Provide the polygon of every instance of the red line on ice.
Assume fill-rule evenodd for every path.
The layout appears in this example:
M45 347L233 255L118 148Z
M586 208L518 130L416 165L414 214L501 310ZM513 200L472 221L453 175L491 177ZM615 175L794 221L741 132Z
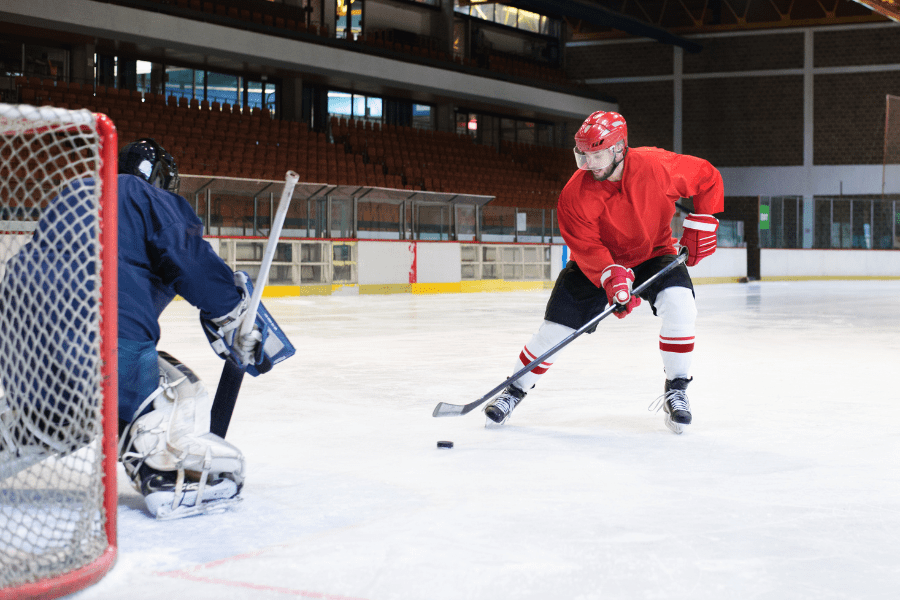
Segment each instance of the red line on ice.
M194 574L198 571L212 567L219 566L232 561L255 557L262 554L267 550L258 550L251 552L233 556L177 571L157 572L157 575L204 583L208 583L239 587L264 591L269 591L289 595L326 600L366 600L362 598L338 595L259 584L229 580L218 578L201 576Z
M185 571L173 571L169 572L158 572L157 575L161 575L196 582L226 585L230 587L239 587L256 590L274 592L289 595L326 600L366 600L361 598L329 594L324 593L273 586L208 577L197 576Z

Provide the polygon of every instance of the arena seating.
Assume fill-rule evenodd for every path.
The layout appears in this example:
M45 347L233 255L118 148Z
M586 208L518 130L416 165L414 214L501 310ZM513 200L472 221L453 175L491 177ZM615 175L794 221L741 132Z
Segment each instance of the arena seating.
M175 156L182 174L272 179L280 179L289 168L299 173L302 181L344 185L369 186L450 193L494 196L493 205L526 208L554 208L559 192L573 171L571 150L503 142L499 149L475 143L470 136L332 117L327 131L310 131L306 123L274 119L267 109L249 109L224 104L98 86L96 90L82 84L22 77L16 79L20 102L41 105L48 104L72 109L85 108L111 116L118 129L120 145L144 136L152 137Z

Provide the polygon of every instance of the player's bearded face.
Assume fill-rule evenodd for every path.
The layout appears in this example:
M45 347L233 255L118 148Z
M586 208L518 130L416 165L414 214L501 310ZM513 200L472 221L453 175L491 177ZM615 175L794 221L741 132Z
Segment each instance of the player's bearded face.
M607 179L615 170L621 160L615 160L619 157L617 152L618 144L605 149L587 153L583 152L576 147L574 153L577 165L579 169L591 171L595 180L601 181Z
M599 170L592 170L592 174L595 180L602 181L608 179L613 173L620 163L614 162L604 168Z

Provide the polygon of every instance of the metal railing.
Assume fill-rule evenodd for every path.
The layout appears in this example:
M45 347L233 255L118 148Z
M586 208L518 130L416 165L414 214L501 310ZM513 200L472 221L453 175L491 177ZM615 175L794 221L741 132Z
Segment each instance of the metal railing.
M302 183L297 185L282 235L286 238L427 240L534 243L562 243L554 210L544 209L486 206L494 197L385 188ZM227 237L266 237L275 206L275 198L281 188L281 182L264 180L184 175L181 193L192 202L209 235Z
M760 197L760 248L832 248L855 249L900 249L900 199L865 196L818 196L811 198L796 196Z

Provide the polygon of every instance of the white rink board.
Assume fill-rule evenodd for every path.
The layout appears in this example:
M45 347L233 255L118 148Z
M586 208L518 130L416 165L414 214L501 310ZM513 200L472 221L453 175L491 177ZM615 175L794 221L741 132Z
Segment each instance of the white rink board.
M713 255L703 259L696 265L688 268L691 278L739 278L747 276L747 248L719 248Z
M461 281L461 248L459 243L423 242L416 242L417 262L417 283L455 283Z
M414 255L412 248L413 242L365 241L359 240L358 245L358 280L359 285L384 284L409 284Z
M889 599L900 589L900 479L897 475L900 413L895 374L900 358L899 281L817 281L697 285L698 323L691 400L695 420L682 437L666 430L661 414L646 411L663 386L657 339L659 323L645 304L624 320L608 319L567 348L502 430L486 430L479 410L458 418L433 419L430 414L439 399L462 404L476 399L503 380L541 319L549 291L427 295L316 296L265 300L296 346L299 354L263 377L245 379L227 438L246 453L249 471L242 504L229 513L169 522L154 522L123 477L119 489L119 559L112 573L94 587L73 596L78 600L186 598L205 600L307 598L379 600L640 599L712 600ZM186 302L175 302L164 312L161 346L197 371L212 393L222 367L197 325L197 313ZM437 450L438 439L455 441L453 450Z
M812 249L802 250L762 249L760 259L761 277L838 277L842 276L857 277L900 277L900 252L889 250L818 250Z

